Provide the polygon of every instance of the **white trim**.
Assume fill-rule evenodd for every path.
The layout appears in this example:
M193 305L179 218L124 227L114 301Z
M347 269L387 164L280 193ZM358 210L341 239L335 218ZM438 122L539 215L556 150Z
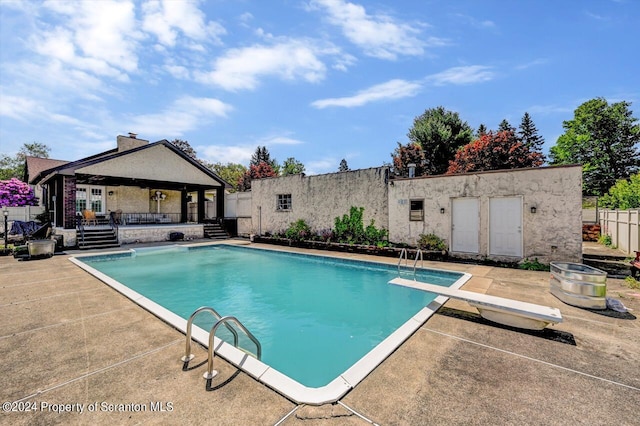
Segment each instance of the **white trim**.
M434 314L449 299L443 296L439 296L421 310L370 351L362 358L328 384L317 388L311 388L303 385L275 369L214 336L215 353L264 384L299 404L321 405L336 402L359 383L390 355ZM185 334L187 321L158 304L134 291L81 261L81 257L91 257L97 254L87 254L69 257L70 261L99 279L137 304ZM192 332L193 339L208 348L208 333L194 324ZM463 275L448 288L458 289L471 278L471 274L454 271L440 270ZM129 253L133 250L118 251L99 253L103 255L122 253ZM389 263L374 262L389 267ZM311 256L328 257L319 255L304 253ZM264 250L268 249L248 247L252 249ZM182 354L176 354L177 360Z

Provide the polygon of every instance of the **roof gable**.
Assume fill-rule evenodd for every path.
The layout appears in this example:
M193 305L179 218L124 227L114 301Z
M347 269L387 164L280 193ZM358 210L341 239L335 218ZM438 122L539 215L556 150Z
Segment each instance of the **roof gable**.
M80 174L115 177L133 179L171 182L205 186L225 186L225 182L211 171L191 159L165 140L84 163L73 165L74 174Z

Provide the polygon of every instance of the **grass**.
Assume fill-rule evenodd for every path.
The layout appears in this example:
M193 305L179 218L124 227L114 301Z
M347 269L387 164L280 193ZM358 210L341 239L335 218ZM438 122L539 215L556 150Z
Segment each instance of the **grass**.
M640 289L640 281L639 281L634 278L630 276L629 276L624 279L627 286L632 289Z

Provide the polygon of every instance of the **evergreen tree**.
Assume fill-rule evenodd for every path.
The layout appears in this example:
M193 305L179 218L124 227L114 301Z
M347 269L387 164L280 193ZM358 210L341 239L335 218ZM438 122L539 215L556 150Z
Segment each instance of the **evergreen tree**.
M522 119L519 129L518 134L522 143L528 147L532 151L538 152L542 152L542 148L544 143L544 138L538 135L538 131L529 114L525 112Z
M264 162L270 165L272 169L276 174L280 174L280 167L277 162L275 158L272 159L268 150L265 146L258 146L255 151L251 158L250 165L256 166L260 166L260 163Z
M338 171L341 172L349 171L350 170L348 165L346 159L343 158L340 163Z
M498 132L509 131L516 133L515 132L516 129L505 119L503 119L500 123L499 125Z
M478 128L477 132L476 133L476 137L479 138L485 135L488 131L485 125L481 123Z

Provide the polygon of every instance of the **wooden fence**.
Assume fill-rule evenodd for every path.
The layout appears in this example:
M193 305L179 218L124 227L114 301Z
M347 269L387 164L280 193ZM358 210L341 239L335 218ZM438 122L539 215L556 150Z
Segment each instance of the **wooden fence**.
M605 210L601 209L599 213L601 229L602 234L610 235L613 244L626 253L631 254L636 251L640 251L640 209L624 210Z

